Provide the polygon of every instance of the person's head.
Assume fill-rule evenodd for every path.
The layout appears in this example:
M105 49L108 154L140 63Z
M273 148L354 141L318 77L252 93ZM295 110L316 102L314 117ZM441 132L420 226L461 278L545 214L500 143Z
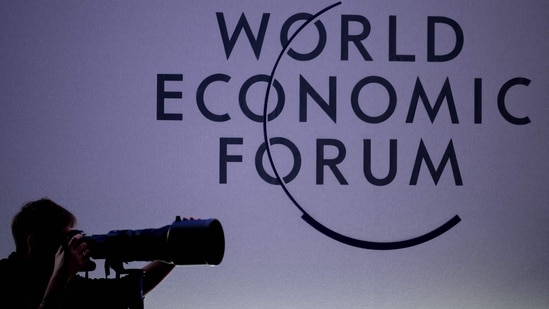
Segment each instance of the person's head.
M44 198L39 200L29 202L23 205L21 209L14 217L11 226L17 253L23 256L27 256L32 255L38 257L42 257L54 254L64 240L65 233L76 225L76 217L69 211L49 199Z

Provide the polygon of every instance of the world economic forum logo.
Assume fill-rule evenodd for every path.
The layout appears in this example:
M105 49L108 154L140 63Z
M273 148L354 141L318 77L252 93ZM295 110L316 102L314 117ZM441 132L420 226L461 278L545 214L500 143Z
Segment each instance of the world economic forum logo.
M334 201L334 188L343 188L340 196L353 196L359 189L362 200L368 200L368 188L386 188L395 183L400 155L410 157L411 166L408 187L417 187L420 177L430 178L436 187L443 177L457 189L464 186L459 157L466 154L454 142L451 130L445 135L425 141L421 132L414 135L417 147L412 151L401 151L402 144L410 141L409 132L416 122L427 121L427 133L433 132L431 127L438 119L457 126L465 121L459 117L456 90L447 71L425 79L418 74L411 79L412 74L397 79L410 85L403 122L390 124L396 117L397 103L404 99L397 95L402 86L393 80L395 73L386 73L383 66L387 64L398 74L402 73L399 66L405 67L430 65L427 72L438 72L438 65L450 63L460 55L465 42L465 35L459 23L451 18L443 16L427 16L423 64L418 62L415 54L402 52L397 33L397 16L388 16L388 35L385 34L387 54L374 53L366 41L371 42L372 26L368 18L360 14L341 14L334 19L340 27L326 26L323 17L335 15L342 2L336 2L315 14L297 13L289 17L283 24L280 31L281 48L269 74L258 74L250 77L243 83L238 94L239 108L249 120L262 124L263 140L255 155L255 167L262 181L281 187L287 196L302 214L302 219L316 230L337 241L353 247L377 250L392 250L415 246L439 237L462 221L458 214L450 214L441 225L424 228L429 232L399 240L383 241L350 235L326 223L330 216L347 211L346 204L354 200ZM229 58L241 34L245 34L256 58L259 59L267 31L270 13L263 13L259 26L255 32L243 12L231 33L223 12L217 12L216 16L225 54ZM231 75L217 73L204 78L197 90L196 97L198 109L204 117L213 122L224 122L232 120L228 113L215 112L208 107L206 93L215 91L209 87L214 84L230 85ZM167 100L181 100L181 91L166 91L165 83L183 81L183 74L157 74L157 120L183 121L182 113L167 113L164 107ZM523 77L513 77L501 86L496 99L499 114L508 124L527 125L531 119L513 114L507 107L507 93L516 86L529 86L530 80ZM242 156L229 152L229 146L243 144L243 137L220 137L219 142L219 184L227 184L228 164L242 162ZM483 78L478 76L471 81L472 117L469 121L476 125L483 123ZM256 84L266 84L262 115L248 106L247 96ZM356 184L354 191L349 189L351 183L360 181L362 186ZM360 207L354 207L354 212L362 216ZM384 58L384 63L379 65L378 58ZM382 127L392 133L380 132ZM446 33L443 38L436 33ZM330 40L330 35L339 37ZM330 43L338 48L329 48ZM433 88L433 79L438 87Z

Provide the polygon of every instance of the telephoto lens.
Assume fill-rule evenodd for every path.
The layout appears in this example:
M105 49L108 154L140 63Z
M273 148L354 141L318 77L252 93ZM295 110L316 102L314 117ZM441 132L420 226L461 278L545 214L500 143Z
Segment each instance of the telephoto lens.
M177 265L219 265L223 259L225 246L224 232L221 223L216 219L209 219L187 220L178 218L170 225L154 229L128 230L115 230L103 235L84 236L84 240L88 245L92 259L107 259L118 262L147 261L159 260Z

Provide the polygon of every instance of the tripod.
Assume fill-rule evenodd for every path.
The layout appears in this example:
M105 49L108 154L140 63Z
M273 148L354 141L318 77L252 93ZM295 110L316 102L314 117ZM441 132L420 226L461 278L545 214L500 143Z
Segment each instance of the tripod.
M115 271L117 279L120 279L121 275L126 275L134 277L136 279L130 281L132 285L131 287L131 294L130 301L131 305L127 308L132 309L144 309L143 279L145 275L144 269L125 269L122 261L115 261L107 259L104 266L105 270L106 277L109 277L111 267Z

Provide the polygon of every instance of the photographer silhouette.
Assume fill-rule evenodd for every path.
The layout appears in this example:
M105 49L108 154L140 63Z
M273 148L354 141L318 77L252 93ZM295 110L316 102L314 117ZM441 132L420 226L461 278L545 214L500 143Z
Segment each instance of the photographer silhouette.
M142 299L136 299L136 287L144 294L150 291L168 275L175 265L161 261L153 261L144 266L139 275L131 273L125 276L111 279L89 279L76 274L90 263L90 249L85 241L82 241L85 236L80 233L73 233L69 240L67 236L76 227L76 217L63 207L48 199L41 199L25 204L15 216L12 223L12 231L15 242L16 251L0 261L0 279L3 283L0 292L0 298L4 304L3 308L21 309L72 308L96 308L109 309L134 308L142 306Z

